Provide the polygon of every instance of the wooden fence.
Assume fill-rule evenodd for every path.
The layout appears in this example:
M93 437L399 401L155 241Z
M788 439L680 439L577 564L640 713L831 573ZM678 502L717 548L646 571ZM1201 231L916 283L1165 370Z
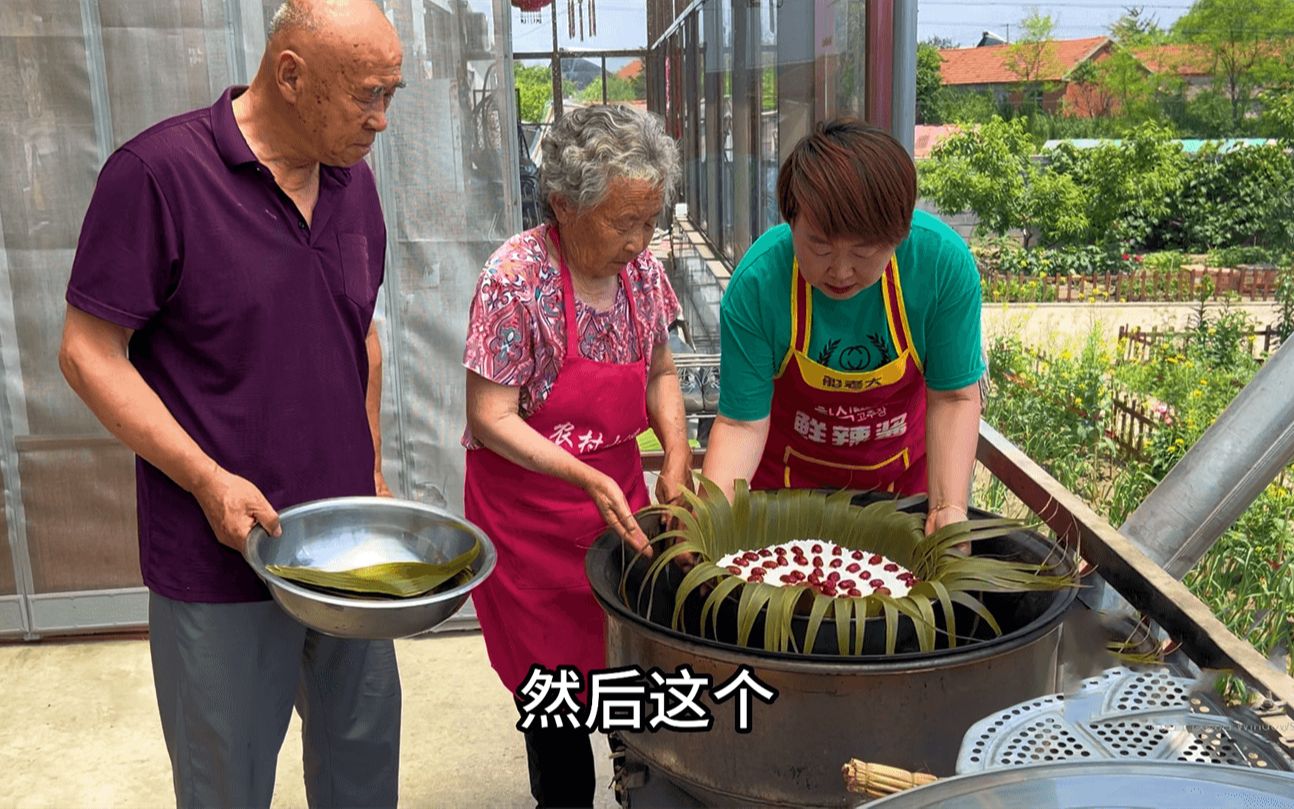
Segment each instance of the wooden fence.
M1274 299L1278 271L1274 269L1239 268L1233 269L1195 269L1168 271L1144 269L1128 273L1108 273L1094 275L1040 276L1016 273L981 272L985 300L992 302L1068 302L1101 301L1131 302L1152 301L1178 302L1198 300L1206 290L1206 279L1212 283L1212 297L1233 293L1243 299L1262 301Z
M1180 344L1186 340L1190 332L1154 329L1145 330L1127 325L1121 325L1118 332L1120 359L1122 363L1144 363L1155 359L1155 346L1164 342ZM1242 335L1250 340L1252 352L1256 357L1265 357L1280 346L1281 338L1278 328L1272 324L1261 330L1247 332Z
M1104 435L1114 443L1125 457L1144 458L1144 451L1150 437L1159 426L1174 417L1172 409L1147 397L1142 397L1115 384L1111 378L1105 381L1111 392L1110 412L1093 414L1076 405L1065 396L1054 391L1044 391L1030 381L1008 371L1003 377L1014 385L1027 389L1080 418L1100 426ZM1023 351L1030 357L1030 366L1034 376L1038 376L1053 362L1045 352L1026 347Z
M1147 461L1147 447L1152 436L1160 427L1171 424L1176 415L1172 407L1153 398L1140 395L1119 385L1109 376L1104 380L1110 391L1110 410L1106 413L1092 414L1075 405L1064 395L1051 390L1045 390L1029 380L1007 371L1002 376L1014 385L1029 390L1054 405L1100 426L1104 435L1118 447L1123 457ZM1030 357L1030 368L1035 378L1051 364L1052 360L1046 353L1026 346L1023 351ZM1294 486L1294 464L1286 467L1272 482L1288 490ZM1121 337L1129 327L1121 327Z
M1144 459L1146 446L1152 434L1168 419L1173 417L1172 410L1165 405L1156 405L1125 390L1115 389L1111 395L1111 410L1106 420L1105 434L1128 456Z

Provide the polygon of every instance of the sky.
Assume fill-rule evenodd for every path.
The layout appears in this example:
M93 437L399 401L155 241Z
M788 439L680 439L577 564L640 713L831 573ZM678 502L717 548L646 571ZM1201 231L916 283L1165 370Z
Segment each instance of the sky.
M1153 16L1161 27L1168 27L1188 10L1191 4L1188 0L1163 0L1140 3L1111 0L1067 0L1063 2L1040 3L1012 2L1005 0L918 0L918 38L922 40L935 36L947 38L962 46L975 46L985 29L1009 40L1019 33L1019 21L1036 9L1051 16L1055 22L1055 38L1072 39L1100 35L1108 32L1109 26L1123 14L1128 6L1139 6L1145 10L1143 16Z
M918 0L918 36L923 40L933 36L945 37L962 46L974 46L986 29L1008 39L1018 33L1019 21L1035 8L1054 17L1056 37L1068 39L1099 35L1131 5L1139 5L1156 18L1162 27L1168 27L1191 6L1190 0L1150 0L1140 3L1111 0L1070 0L1047 2L1013 2L1009 0ZM568 38L567 8L569 0L554 0L558 11L559 42L563 48L616 49L645 47L646 26L645 3L641 0L594 0L598 21L598 35L589 37L586 25L585 41ZM548 51L551 47L550 9L544 9L542 23L522 23L519 10L512 10L513 46L516 51ZM810 4L813 0L783 0L789 4Z

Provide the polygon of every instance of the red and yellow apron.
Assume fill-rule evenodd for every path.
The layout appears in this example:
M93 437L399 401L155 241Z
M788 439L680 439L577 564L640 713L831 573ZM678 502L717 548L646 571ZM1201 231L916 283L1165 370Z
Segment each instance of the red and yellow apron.
M897 262L893 257L880 280L889 332L897 357L873 372L839 372L815 361L808 355L812 321L812 287L802 278L796 261L791 278L792 341L774 382L768 439L751 486L756 489L803 488L885 490L905 495L927 492L925 440L926 392L922 363L914 349L904 306Z

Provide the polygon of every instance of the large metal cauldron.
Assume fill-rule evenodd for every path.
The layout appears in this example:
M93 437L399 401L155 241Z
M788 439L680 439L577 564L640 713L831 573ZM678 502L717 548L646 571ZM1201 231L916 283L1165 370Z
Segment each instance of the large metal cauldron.
M859 800L844 789L840 768L852 757L947 776L952 775L964 731L985 715L1056 690L1060 620L1075 597L1075 590L1025 595L1018 611L991 604L1005 632L1002 637L951 650L883 656L842 657L831 655L794 656L762 652L680 633L669 628L669 612L680 575L662 576L654 593L652 615L646 618L627 606L621 596L622 571L629 567L629 593L636 594L646 567L610 531L599 538L586 557L586 569L596 597L607 615L607 665L657 668L670 675L684 666L718 684L728 681L742 664L751 667L759 681L778 690L772 705L753 701L749 733L735 730L736 699L705 703L715 720L708 732L654 731L622 734L633 756L648 762L653 777L663 776L709 806L847 807ZM977 544L977 552L1038 562L1058 555L1050 541L1032 532L1017 532L1001 539Z

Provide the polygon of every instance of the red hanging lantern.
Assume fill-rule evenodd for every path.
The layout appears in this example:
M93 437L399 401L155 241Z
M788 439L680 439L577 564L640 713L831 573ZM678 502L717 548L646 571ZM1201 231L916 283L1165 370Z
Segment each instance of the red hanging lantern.
M552 4L553 0L511 0L511 5L519 9L521 13L520 18L521 22L526 23L542 23L542 17L541 8Z

